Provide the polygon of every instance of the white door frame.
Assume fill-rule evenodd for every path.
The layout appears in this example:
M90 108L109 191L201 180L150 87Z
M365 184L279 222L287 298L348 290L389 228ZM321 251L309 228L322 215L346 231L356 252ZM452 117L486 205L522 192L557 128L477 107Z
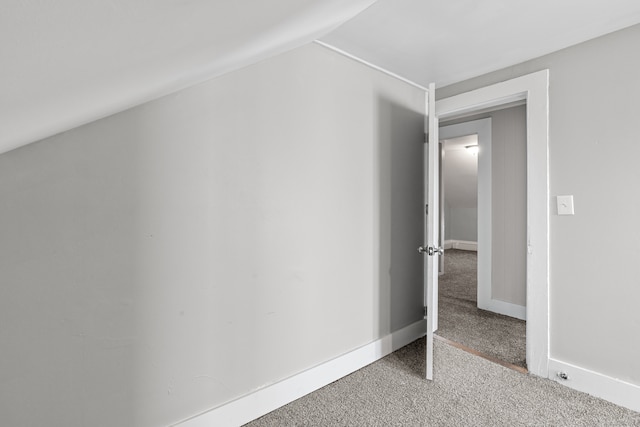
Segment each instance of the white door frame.
M527 339L526 350L527 366L530 373L548 378L549 352L549 201L548 146L549 98L548 100L549 70L544 70L437 101L435 107L435 116L440 120L470 113L479 110L522 100L527 100L527 270L526 277L527 289L526 312L527 319L526 334Z

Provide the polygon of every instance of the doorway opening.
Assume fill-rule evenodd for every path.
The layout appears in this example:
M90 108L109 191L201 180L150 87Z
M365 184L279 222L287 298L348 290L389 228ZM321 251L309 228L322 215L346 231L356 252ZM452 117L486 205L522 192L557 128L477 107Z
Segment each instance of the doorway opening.
M440 172L440 242L445 251L440 260L439 293L439 327L437 335L496 362L526 372L526 254L524 250L526 243L526 108L522 105L484 114L480 117L467 118L465 122L440 126L441 167ZM492 123L496 125L495 142L492 141Z
M424 297L426 309L425 314L427 327L426 334L425 370L427 379L433 379L433 345L434 333L438 328L438 266L435 260L442 251L439 238L439 139L439 123L493 110L499 106L522 101L526 102L526 307L526 364L530 374L548 378L549 372L549 187L548 164L549 96L549 70L536 72L438 100L435 99L435 84L430 83L426 107L425 128L428 144L425 150L425 188L426 218L424 232L425 245L418 248L419 253L426 254L424 265Z

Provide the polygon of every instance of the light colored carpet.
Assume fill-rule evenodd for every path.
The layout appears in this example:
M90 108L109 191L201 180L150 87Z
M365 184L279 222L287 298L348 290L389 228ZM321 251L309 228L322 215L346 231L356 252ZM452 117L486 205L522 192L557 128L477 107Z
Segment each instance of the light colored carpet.
M444 296L470 302L477 304L477 252L454 249L446 249L444 256L444 274L439 276L439 285L440 296Z
M518 366L526 367L526 322L521 320L483 310L477 309L477 253L472 251L448 250L445 253L445 274L441 275L439 281L439 328L436 333L441 336L493 357Z
M424 371L425 341L421 339L358 371L248 424L248 427L315 426L640 426L640 414L563 386L552 381L513 371L438 341L434 347L435 382L423 380Z

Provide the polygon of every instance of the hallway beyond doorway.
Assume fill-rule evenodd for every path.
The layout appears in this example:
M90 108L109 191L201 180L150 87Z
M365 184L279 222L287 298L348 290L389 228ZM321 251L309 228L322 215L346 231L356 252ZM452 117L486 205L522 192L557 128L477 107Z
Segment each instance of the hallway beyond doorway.
M444 260L445 264L444 274L440 276L439 295L439 328L435 333L440 336L463 345L486 355L520 367L526 367L526 321L478 309L477 304L477 252L451 249L445 252Z

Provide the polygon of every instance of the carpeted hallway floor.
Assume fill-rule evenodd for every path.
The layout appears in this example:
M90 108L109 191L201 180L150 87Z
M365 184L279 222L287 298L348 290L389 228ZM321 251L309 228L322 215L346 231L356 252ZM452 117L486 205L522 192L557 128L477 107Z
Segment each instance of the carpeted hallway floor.
M298 400L249 423L248 427L327 426L568 426L640 426L640 414L558 384L552 381L514 371L463 351L439 341L435 341L434 356L435 381L424 381L425 340L420 339L382 359Z
M450 249L445 252L444 260L445 264L444 273L439 279L439 322L436 334L448 339L464 345L487 355L521 367L526 367L526 322L518 319L478 309L477 304L477 252Z

